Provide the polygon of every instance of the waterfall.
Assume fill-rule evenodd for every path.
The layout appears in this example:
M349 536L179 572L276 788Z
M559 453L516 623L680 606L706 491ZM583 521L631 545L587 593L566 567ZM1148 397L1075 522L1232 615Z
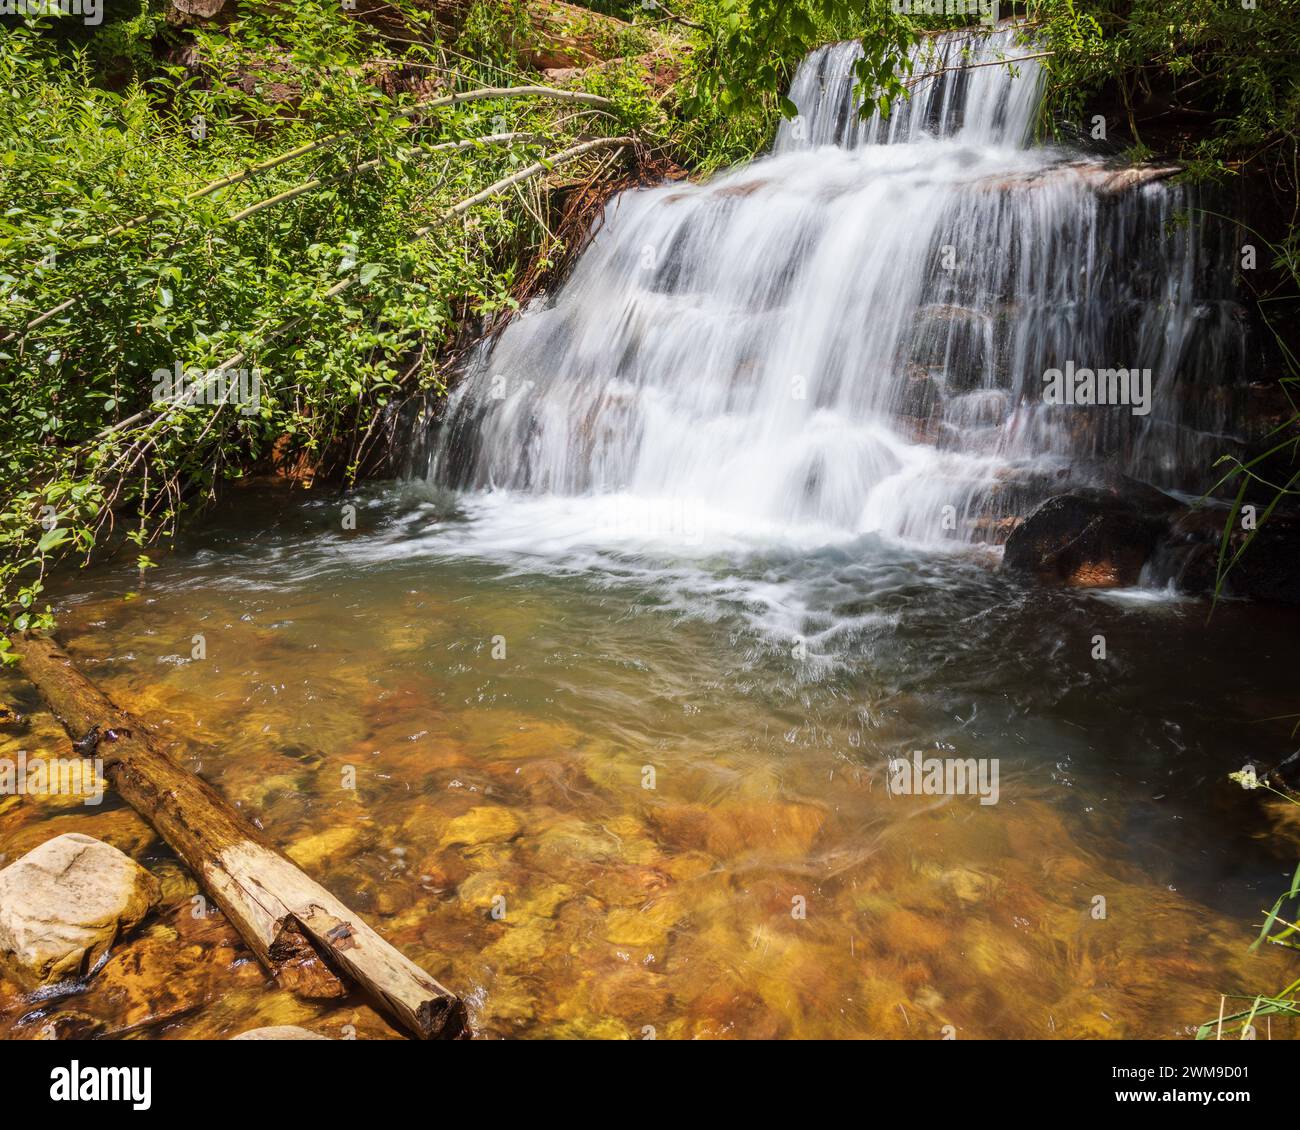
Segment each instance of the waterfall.
M926 39L912 57L911 97L896 104L888 119L875 113L863 118L853 95L853 68L862 51L856 42L833 44L813 51L797 72L789 93L800 112L797 120L782 122L775 147L776 152L827 145L855 148L862 145L907 144L931 138L945 138L964 143L1023 147L1029 142L1040 106L1042 70L1037 59L1000 66L998 60L1017 60L1036 53L1033 48L1017 42L1014 30L1008 27L991 34L982 31L954 32Z
M1200 490L1212 458L1224 449L1244 366L1247 329L1234 296L1233 259L1222 238L1194 219L1189 191L1066 148L1031 143L1044 80L1039 60L999 63L1035 53L1004 26L990 33L951 33L929 38L916 54L914 94L887 118L857 114L852 73L858 45L838 43L814 51L801 65L790 89L799 116L782 124L771 155L702 184L676 183L624 193L609 204L605 223L558 293L533 304L476 357L449 400L430 461L430 477L457 490L680 507L705 529L749 530L834 541L873 532L910 542L1001 542L1010 521L1065 482L1118 471L1168 489ZM1127 369L1129 404L1050 403L1045 373ZM1139 376L1147 369L1151 383L1144 404ZM590 521L609 524L609 504Z

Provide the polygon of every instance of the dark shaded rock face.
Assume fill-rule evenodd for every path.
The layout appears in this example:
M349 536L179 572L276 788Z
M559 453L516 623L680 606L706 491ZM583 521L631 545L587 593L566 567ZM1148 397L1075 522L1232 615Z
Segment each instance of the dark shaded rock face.
M1196 595L1209 595L1215 588L1221 540L1228 511L1223 505L1186 507L1158 490L1120 475L1094 471L1095 486L1073 486L1041 502L1007 537L1002 567L1034 575L1040 580L1082 587L1120 587L1144 583L1159 587L1171 583L1180 591ZM1277 511L1260 524L1251 543L1228 574L1223 591L1225 596L1278 603L1300 604L1300 513ZM1230 535L1228 558L1240 549L1252 531L1238 527Z
M1228 592L1258 600L1292 603L1300 603L1300 522L1295 515L1274 514L1264 523L1238 563L1233 567L1227 578ZM1246 535L1239 531L1234 536L1234 542L1240 541Z
M1039 578L1081 587L1118 587L1136 584L1144 565L1167 528L1169 509L1176 504L1156 491L1159 501L1144 497L1140 501L1123 494L1096 488L1081 488L1048 499L1031 512L1007 539L1003 567L1033 574Z
M1276 512L1259 525L1254 538L1225 578L1224 593L1232 597L1284 603L1300 603L1300 514ZM1215 588L1222 535L1228 511L1217 507L1186 510L1177 516L1160 551L1164 573L1180 590L1195 594L1211 594ZM1230 534L1228 560L1240 549L1251 532L1239 526Z

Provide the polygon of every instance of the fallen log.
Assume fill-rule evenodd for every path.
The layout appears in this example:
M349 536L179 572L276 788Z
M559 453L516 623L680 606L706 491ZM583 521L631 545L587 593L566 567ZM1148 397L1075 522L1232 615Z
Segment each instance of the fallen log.
M344 996L348 980L354 981L386 1015L420 1039L451 1039L469 1035L464 1002L395 949L346 906L298 868L257 831L249 827L212 786L175 763L141 721L124 712L75 668L70 658L51 639L19 636L13 640L23 674L34 684L84 756L101 757L105 778L157 831L187 865L277 983L301 996L315 999Z

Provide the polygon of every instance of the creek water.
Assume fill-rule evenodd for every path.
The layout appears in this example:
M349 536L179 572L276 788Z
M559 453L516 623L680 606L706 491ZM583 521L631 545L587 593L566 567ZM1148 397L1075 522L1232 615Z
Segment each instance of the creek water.
M1289 982L1284 955L1248 955L1253 926L1293 872L1300 828L1288 812L1226 781L1245 761L1279 762L1291 748L1288 664L1296 614L1242 603L1209 609L1162 586L1101 594L1047 589L999 572L980 520L999 518L999 486L1100 456L1160 485L1194 490L1197 461L1225 427L1222 404L1178 395L1179 384L1242 355L1225 290L1197 229L1167 229L1181 190L1154 186L1109 199L1089 158L1027 143L1040 80L1032 61L930 85L886 124L850 114L850 46L810 56L791 90L803 123L786 123L770 157L703 185L669 185L620 197L565 287L521 316L470 368L412 480L344 497L255 487L237 491L143 579L122 562L58 580L62 639L93 678L156 726L181 755L324 882L444 982L467 994L484 1035L647 1037L1181 1037L1218 1012L1220 994L1263 992ZM204 989L191 999L174 987L176 951L193 927L169 921L149 980L130 993L111 979L51 1004L0 995L0 1026L31 1027L57 1006L155 1036L224 1035L261 1023L297 1019L332 1033L340 1015L266 992L255 967L196 945ZM1036 395L1044 360L1108 361L1117 342L1157 376L1151 411L1081 425ZM0 851L26 850L56 830L91 830L153 861L178 899L194 892L164 849L110 797L97 812L59 802L0 805ZM889 761L914 754L997 763L998 797L891 794ZM32 708L30 729L4 737L4 751L62 746L56 726ZM1000 32L975 52L1025 52ZM915 385L929 388L925 417L905 410ZM30 695L5 675L4 694L31 708ZM972 268L948 277L943 246Z

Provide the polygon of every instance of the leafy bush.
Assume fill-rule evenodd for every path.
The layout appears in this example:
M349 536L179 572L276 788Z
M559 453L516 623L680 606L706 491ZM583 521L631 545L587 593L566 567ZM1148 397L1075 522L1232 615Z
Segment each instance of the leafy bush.
M399 67L370 63L398 49L334 6L296 5L251 12L229 28L195 32L190 64L161 64L113 89L102 85L90 51L42 18L0 30L0 78L10 109L0 120L0 359L5 410L0 417L0 627L25 628L48 620L38 598L50 560L66 552L86 553L114 530L144 548L169 534L181 509L280 449L315 455L339 445L356 456L358 440L397 394L441 387L440 349L463 324L512 306L521 271L550 234L535 182L516 185L445 223L448 207L583 137L615 136L645 120L650 103L629 79L599 79L616 101L605 110L550 101L493 98L415 114L417 100L501 83L498 68L442 52L438 31L415 5L399 8L410 24ZM227 386L188 402L168 394L167 373L210 373L224 366L260 380L258 403L236 403ZM522 134L512 142L450 143L502 133Z

